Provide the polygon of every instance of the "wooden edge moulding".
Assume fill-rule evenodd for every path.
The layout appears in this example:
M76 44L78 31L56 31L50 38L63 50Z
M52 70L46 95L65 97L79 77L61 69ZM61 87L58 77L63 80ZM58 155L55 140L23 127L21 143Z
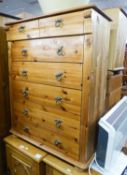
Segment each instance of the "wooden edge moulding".
M79 168L86 169L93 156L95 149L97 123L99 119L105 111L105 106L107 86L108 55L109 51L110 25L111 19L104 13L95 6L87 6L81 8L47 15L23 21L8 24L9 28L7 32L9 51L9 68L11 105L12 125L11 133L46 151ZM60 127L55 129L55 133L49 126L47 130L43 125L32 123L34 121L21 117L18 118L18 108L15 109L15 103L21 100L23 104L31 103L29 102L33 97L30 91L30 97L26 98L20 96L20 100L18 96L22 91L19 84L23 83L22 82L30 84L32 91L33 84L43 87L62 89L62 92L67 90L73 94L80 94L81 100L77 100L78 106L80 103L80 111L78 115L77 124L79 121L79 131L71 132L64 136L68 132L63 129L63 132ZM56 50L53 57L49 57L50 53L48 53L48 57L42 55L44 54L40 49L41 58L37 51L35 56L31 49L35 49L37 40L45 43L49 39L54 41L53 48L58 38L62 43L65 37L66 38L72 39L72 37L84 38L82 43L81 41L79 45L83 52L79 57L77 56L75 62L75 54L79 54L77 49L73 52L67 50L63 53L63 47ZM63 103L59 105L62 107L58 110L58 105L57 109L61 115L58 117L63 117L63 119L72 121L70 116L74 116L73 111L77 110L77 107L73 101L75 97L67 98L64 98ZM64 72L68 75L62 77L63 74L58 75L56 80L52 72L51 79L44 72L40 75L36 69L43 72L44 67L52 65L47 71L53 71L61 68L67 70ZM56 139L55 141L55 146L51 145L52 139L57 136L65 142L63 147L58 139L56 147ZM63 110L62 106L65 100L65 107L69 108L68 106L70 105L72 112L68 115L67 111L64 108L65 116L62 116ZM74 137L68 140L71 133L74 134L79 133L77 138ZM42 111L47 112L47 116L52 114L53 118L54 107L51 111ZM50 138L44 138L43 133L48 135L52 132ZM52 104L55 104L50 97L49 101L50 109ZM26 127L22 131L20 127L27 124L30 127ZM21 72L24 66L28 71ZM24 46L31 51L24 51ZM47 98L47 96L43 94L43 98ZM35 90L42 94L42 91ZM40 48L49 48L45 46ZM41 114L37 113L36 117ZM70 54L67 58L66 54ZM69 59L73 57L73 61ZM56 68L52 66L56 64ZM36 103L40 103L40 101L36 101ZM73 71L73 66L76 69ZM62 59L56 59L56 57L60 58ZM40 79L41 75L44 77ZM67 100L72 102L66 102ZM41 65L43 68L40 69ZM64 81L61 80L63 77ZM64 122L63 127L64 129Z

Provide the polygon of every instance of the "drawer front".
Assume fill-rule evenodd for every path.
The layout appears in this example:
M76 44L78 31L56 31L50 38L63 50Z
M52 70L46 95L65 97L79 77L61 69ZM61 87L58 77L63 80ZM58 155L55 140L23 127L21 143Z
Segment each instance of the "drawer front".
M83 50L84 36L77 36L73 37L56 38L32 40L24 41L17 41L12 43L12 60L15 61L40 61L59 62L83 62Z
M11 145L6 145L6 152L7 160L7 164L10 174L11 175L15 175L13 174L20 175L33 175L37 174L35 175L40 175L41 172L40 172L38 164L35 163L37 162L35 162L29 157L24 154L16 149L16 148L9 146Z
M43 110L42 106L38 104L32 103L28 101L25 103L22 102L24 101L14 99L14 115L13 120L22 121L25 123L29 122L30 123L39 127L39 128L46 129L50 130L57 133L58 134L65 136L69 138L74 138L79 140L80 122L80 121L65 117L58 116L51 113L49 113Z
M59 118L59 116L66 118L66 120L74 119L76 120L80 120L81 102L81 91L63 88L50 86L46 85L37 84L20 81L12 81L13 97L15 101L19 101L22 105L24 104L28 108L31 103L29 105L29 102L31 102L39 105L36 105L36 109L41 110L43 114L46 114L46 116L57 117Z
M10 27L8 32L7 33L7 39L10 40L16 40L27 39L39 37L38 21L37 19L36 21L26 22L18 24L12 25Z
M18 62L13 62L12 65L12 70L11 74L13 79L18 80L22 80L31 82L40 83L58 86L76 89L81 89L82 83L82 64L78 64L56 63L40 63L30 62L32 63L26 62L22 62L24 63Z
M70 34L68 35L77 34L83 34L84 15L84 11L80 11L82 12L78 12L67 14L51 17L43 19L40 19L39 21L40 35L41 37L50 36L66 35Z
M37 126L39 125L34 125L28 122L24 123L23 121L20 122L15 120L14 122L13 120L13 129L19 133L20 134L26 136L31 139L38 142L43 146L48 146L52 148L65 154L66 155L71 157L77 160L79 159L79 141L76 139L72 139L65 137L62 136L55 133L56 132L52 132L49 130L43 129L39 127Z

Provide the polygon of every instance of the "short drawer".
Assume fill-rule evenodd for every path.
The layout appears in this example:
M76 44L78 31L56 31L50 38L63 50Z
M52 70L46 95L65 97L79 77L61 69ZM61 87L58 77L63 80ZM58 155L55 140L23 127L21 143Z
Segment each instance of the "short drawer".
M81 12L77 12L66 14L60 15L52 17L40 19L39 21L40 35L41 37L50 36L67 35L79 34L83 34L84 30L84 11L79 11Z
M12 65L12 70L11 74L13 79L16 80L22 80L37 83L47 84L52 85L70 88L77 89L81 89L82 85L82 64L78 64L60 63L40 63L30 62L32 63L26 62L13 62Z
M36 124L34 125L29 122L25 123L22 121L20 122L15 120L13 123L13 129L17 132L23 136L27 136L28 138L33 140L39 143L43 146L49 146L49 147L61 152L68 156L72 157L74 159L78 160L79 158L79 141L77 139L73 139L66 137L64 137L60 135L55 133L56 132L52 132L49 130L43 129L41 128L37 125Z
M30 83L21 81L12 81L12 91L14 102L22 104L19 106L27 108L30 110L34 110L36 108L39 113L39 115L52 117L52 121L54 117L59 118L59 116L60 116L66 120L68 120L67 121L71 119L80 120L81 102L81 91L58 87L51 86L39 84ZM77 128L78 124L77 126L74 126ZM35 104L36 107L34 107ZM21 111L23 109L22 107Z
M39 127L43 129L47 129L63 136L70 138L74 138L79 140L80 125L80 121L65 117L59 116L60 115L55 115L51 113L44 111L41 105L33 103L29 101L26 101L24 104L23 102L14 100L14 115L13 120L15 120L15 119L20 122L20 121L24 121L24 123L26 123L28 122Z
M83 50L84 36L76 36L72 37L56 38L45 39L41 39L22 41L16 41L12 43L12 54L11 56L13 61L33 61L37 62L38 61L57 62L79 62L83 62Z
M7 33L7 39L10 40L16 40L27 39L39 37L38 21L39 20L37 20L33 21L27 22L16 24L9 26L9 29Z

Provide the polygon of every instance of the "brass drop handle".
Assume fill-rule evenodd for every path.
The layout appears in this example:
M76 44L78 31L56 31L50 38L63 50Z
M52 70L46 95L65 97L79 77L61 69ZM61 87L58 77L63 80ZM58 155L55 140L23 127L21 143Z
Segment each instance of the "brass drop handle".
M56 119L55 122L56 127L59 128L60 128L63 122L62 120L58 119Z
M27 76L28 72L28 71L24 69L24 70L21 71L21 75L25 77Z
M55 22L55 27L58 28L62 28L64 24L63 21L63 19L57 19Z
M58 96L56 97L55 98L56 104L61 104L62 102L62 97Z
M22 110L22 114L26 116L28 115L29 111L27 108L25 108Z
M21 33L25 31L25 26L20 26L18 29L19 32Z
M63 77L64 73L63 72L59 72L55 74L55 75L57 81L61 81L61 80Z
M59 140L55 140L54 143L55 146L59 146L63 143Z
M57 55L60 56L64 56L65 55L64 48L63 46L62 46L58 48L57 51Z
M15 161L15 166L18 166L20 163L17 161Z
M23 127L23 131L27 133L29 133L29 128L27 127Z
M22 56L27 56L27 49L25 48L21 50Z
M24 88L22 92L24 97L28 97L29 93L29 89L27 87L25 88Z

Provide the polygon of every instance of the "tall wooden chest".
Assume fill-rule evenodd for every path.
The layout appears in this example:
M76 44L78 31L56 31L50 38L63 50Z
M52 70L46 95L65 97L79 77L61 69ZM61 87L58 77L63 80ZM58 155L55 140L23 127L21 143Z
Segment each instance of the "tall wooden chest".
M110 26L110 19L104 13L94 6L87 6L80 8L46 15L32 19L9 24L9 29L7 33L9 50L9 63L10 85L11 100L12 122L12 127L11 132L16 135L53 154L81 168L85 168L93 153L95 148L95 141L96 125L98 118L104 113L105 105L107 72Z

